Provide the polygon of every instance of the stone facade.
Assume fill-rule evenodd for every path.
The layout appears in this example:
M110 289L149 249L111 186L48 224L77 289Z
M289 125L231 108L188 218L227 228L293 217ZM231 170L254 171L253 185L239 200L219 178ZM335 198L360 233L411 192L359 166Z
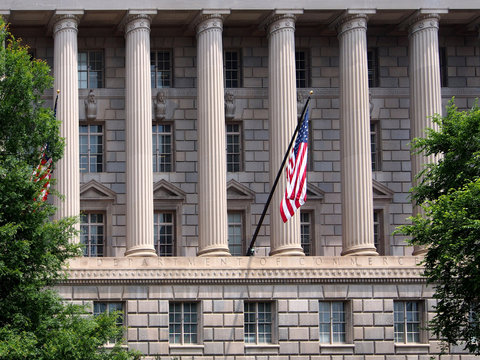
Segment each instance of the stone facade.
M199 1L193 6L160 2L155 10L148 1L139 0L135 11L123 0L114 7L40 0L36 10L25 4L0 4L0 13L10 22L12 32L23 39L35 56L51 63L64 60L53 37L63 32L54 25L74 18L78 31L75 37L77 52L96 51L103 55L102 87L93 87L97 109L95 120L87 120L84 103L91 91L60 79L78 110L60 119L70 125L102 125L102 171L80 172L77 179L65 172L67 204L71 193L79 191L80 211L103 214L104 257L74 259L69 266L70 278L57 287L66 300L91 305L95 302L122 303L128 346L140 350L146 357L163 359L306 360L416 360L440 358L439 342L421 328L416 341L399 341L395 336L395 305L414 301L419 306L420 328L434 315L433 291L421 276L421 255L392 231L414 213L408 194L412 183L412 163L409 146L413 132L412 100L427 113L430 108L416 98L411 100L412 61L418 69L424 66L439 82L431 88L440 95L442 110L452 96L460 109L470 108L480 94L480 50L478 30L480 11L467 0L450 3L408 0L391 6L375 0L367 9L353 0L327 6L301 1L293 5L280 0L261 8L252 2L234 1L228 10L218 1ZM311 256L300 256L300 218L280 229L278 210L271 207L257 238L254 257L228 256L225 239L225 214L229 209L242 214L242 240L244 253L260 217L276 170L270 165L283 156L277 149L286 147L284 133L289 133L311 89L310 130L307 203L300 210L310 214ZM209 180L225 178L225 156L214 156L226 146L223 141L214 142L224 130L224 95L227 91L234 98L229 123L240 125L241 171L226 171L225 183L213 187ZM150 117L153 124L171 125L173 157L171 172L153 172L142 163L143 156L150 156ZM152 222L145 215L146 209L173 213L174 257L153 256L151 234L143 228ZM179 344L172 341L171 304L194 304L198 319L195 341ZM438 33L426 35L427 46L434 44L432 52L440 54L437 68L419 57L412 60L411 29L425 18L438 20ZM266 341L246 341L246 312L249 305L268 304L271 317L271 338ZM148 44L151 53L167 50L171 55L171 84L162 88L149 88L148 48L137 49L138 42ZM320 329L320 305L342 303L345 328L343 341L324 341ZM222 50L235 50L240 56L240 85L231 89L224 85ZM293 49L306 54L306 87L294 88ZM473 358L459 347L450 349L449 360L464 360ZM157 95L161 91L164 99L161 120L155 120ZM376 139L376 167L370 168L370 144ZM362 144L341 144L348 135ZM381 243L374 247L373 222ZM379 217L374 220L364 212L373 208ZM217 206L219 215L205 214L213 206ZM52 94L44 94L48 105L53 103ZM342 186L350 189L342 199ZM127 37L139 31L138 39Z

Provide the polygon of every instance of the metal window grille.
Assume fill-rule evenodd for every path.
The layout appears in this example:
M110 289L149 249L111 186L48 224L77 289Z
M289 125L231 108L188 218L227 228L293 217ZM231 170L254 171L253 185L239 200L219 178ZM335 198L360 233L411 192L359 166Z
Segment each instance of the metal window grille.
M420 343L420 328L421 324L420 311L420 303L416 301L394 301L394 338L396 343Z
M272 303L268 302L244 302L244 341L247 343L272 343Z
M175 256L175 244L174 221L174 213L170 212L154 212L154 246L156 250L158 256Z
M237 172L241 171L241 125L237 123L226 123L226 133L227 155L227 172Z
M189 302L183 302L179 303L171 302L169 305L169 342L176 344L194 344L198 342L197 336L198 326L197 303Z
M308 87L308 63L307 52L303 50L296 50L295 53L296 76L296 87L299 88L304 88Z
M172 87L172 52L169 50L160 50L156 51L151 51L151 84L152 88L168 88Z
M301 245L306 256L312 255L312 225L311 221L312 219L312 214L309 212L300 212L301 238Z
M371 161L372 171L379 171L380 169L380 163L379 140L379 127L378 122L372 122L370 125L370 129L371 151Z
M172 126L171 124L154 124L152 127L152 136L153 158L153 172L173 172L173 146L172 141L173 137Z
M79 138L80 154L80 172L103 172L103 125L94 125L86 124L79 126L80 140Z
M319 301L319 338L321 343L346 343L346 327L345 304L344 302L326 301Z
M95 88L104 88L104 56L103 51L79 51L78 54L78 75L79 87L80 89Z
M243 217L241 213L237 212L228 212L228 243L230 254L233 256L244 256L243 249Z
M240 52L237 50L224 50L224 66L225 88L240 88L240 76L241 72L240 71L241 67L240 56Z
M104 243L105 235L104 231L105 227L104 219L104 215L100 213L87 213L80 216L80 238L81 242L84 246L84 256L89 257L100 257L104 256Z
M378 57L378 49L376 48L372 48L367 50L367 55L368 77L368 83L370 88L379 86L379 80Z

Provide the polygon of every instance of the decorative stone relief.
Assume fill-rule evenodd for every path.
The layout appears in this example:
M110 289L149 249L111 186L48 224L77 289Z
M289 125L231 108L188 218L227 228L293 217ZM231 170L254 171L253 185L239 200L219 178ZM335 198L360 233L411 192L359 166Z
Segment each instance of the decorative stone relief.
M305 102L308 96L306 91L297 91L297 117L300 117L302 113Z
M225 116L226 120L231 120L235 117L235 113L236 105L235 107L234 97L233 93L229 92L228 91L225 95Z
M97 116L97 102L93 91L92 88L89 92L87 99L86 98L84 102L85 104L85 111L87 120L95 120Z
M166 110L166 101L165 94L163 91L159 91L156 96L156 97L154 101L154 107L155 119L158 120L165 120Z

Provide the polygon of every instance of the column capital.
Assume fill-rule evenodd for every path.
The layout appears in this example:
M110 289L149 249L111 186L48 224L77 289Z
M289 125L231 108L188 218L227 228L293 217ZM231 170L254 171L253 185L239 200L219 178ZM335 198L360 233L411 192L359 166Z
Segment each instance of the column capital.
M76 32L78 31L78 25L83 15L83 11L57 11L53 16L51 20L52 31L54 36L60 31L68 30L72 30Z
M440 15L437 13L418 13L416 17L411 18L409 24L409 36L411 36L418 31L430 29L434 29L438 30L439 26Z
M216 30L223 31L223 20L226 15L230 14L230 10L220 9L218 10L205 10L201 12L195 19L193 23L196 31L197 36L203 32L209 30Z
M269 17L263 22L263 26L268 33L269 36L277 31L285 29L289 29L295 32L295 22L298 15L303 14L303 10L276 10L271 13Z
M150 31L150 26L153 14L150 12L129 12L125 17L122 23L124 29L125 35L126 35L132 31L139 30L143 30Z
M338 37L342 36L345 33L352 30L361 29L366 31L367 27L368 15L367 13L353 13L347 12L339 18L336 24L336 26Z

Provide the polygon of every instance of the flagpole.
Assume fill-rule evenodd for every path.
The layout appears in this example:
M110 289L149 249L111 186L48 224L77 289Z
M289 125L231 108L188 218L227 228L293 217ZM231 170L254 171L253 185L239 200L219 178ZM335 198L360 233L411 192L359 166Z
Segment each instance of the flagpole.
M304 120L306 110L311 98L309 95L302 111L301 116L298 122L295 130L288 147L281 165L271 189L266 203L262 213L258 224L252 238L248 249L245 256L253 256L254 252L253 248L258 234L269 206L272 198L275 191L282 172L290 153L292 147L298 132ZM314 91L310 91L310 95L312 95Z

